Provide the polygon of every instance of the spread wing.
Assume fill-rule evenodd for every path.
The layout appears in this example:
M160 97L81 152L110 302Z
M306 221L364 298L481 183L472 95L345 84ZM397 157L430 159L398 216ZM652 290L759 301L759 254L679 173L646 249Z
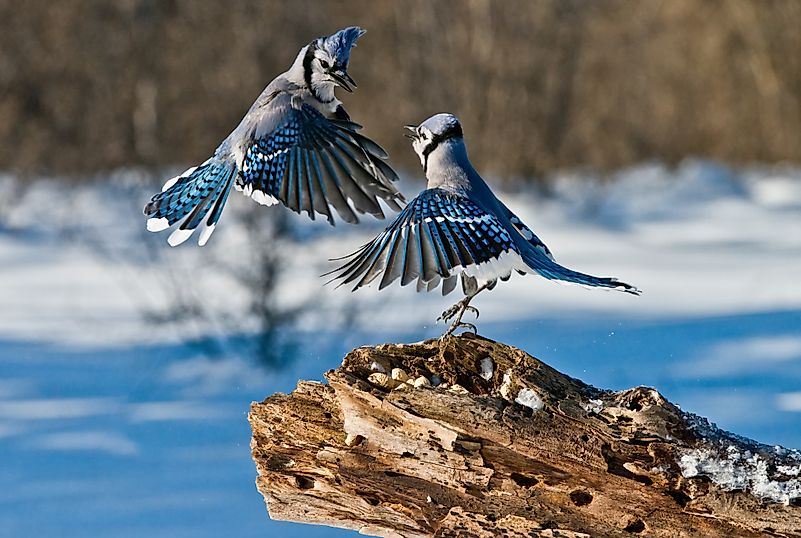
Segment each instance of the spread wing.
M453 290L460 273L475 277L479 283L508 278L512 270L524 267L512 237L495 216L487 212L469 199L435 188L424 191L404 208L393 223L374 239L346 258L345 264L329 273L343 285L355 282L354 291L381 276L379 290L400 278L403 286L417 279L417 291L434 289L442 282L443 296Z
M552 254L548 248L533 232L530 228L523 223L521 219L514 214L505 204L499 202L507 217L515 230L534 248L540 251L548 258L553 261L554 259Z
M388 155L379 145L359 133L361 126L346 119L328 119L310 105L304 103L300 108L286 107L281 109L281 118L270 131L251 141L246 149L236 187L262 203L272 203L276 200L298 213L305 211L313 220L316 214L324 215L333 225L332 206L344 221L358 223L357 213L369 213L379 218L385 218L378 199L383 199L393 210L400 211L403 197L392 184L399 177L384 161Z

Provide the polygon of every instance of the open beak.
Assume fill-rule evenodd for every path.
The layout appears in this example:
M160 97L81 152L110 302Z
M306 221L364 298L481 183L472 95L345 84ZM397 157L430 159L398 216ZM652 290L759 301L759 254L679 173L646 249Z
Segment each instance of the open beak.
M417 131L417 126L413 125L405 125L404 128L412 132L410 133L404 133L404 136L408 138L413 140L417 138L417 136L416 129Z
M336 72L334 71L330 71L329 74L339 86L349 92L353 92L353 88L357 88L357 84L344 69Z

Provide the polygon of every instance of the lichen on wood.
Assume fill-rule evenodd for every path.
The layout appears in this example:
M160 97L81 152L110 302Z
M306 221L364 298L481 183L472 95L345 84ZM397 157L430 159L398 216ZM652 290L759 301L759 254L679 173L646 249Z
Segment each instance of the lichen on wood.
M563 374L518 349L468 334L439 341L357 348L348 354L340 367L325 374L328 384L301 381L291 395L277 394L252 405L249 418L253 432L252 451L258 472L257 487L266 499L271 518L349 528L368 535L402 537L447 536L768 536L801 537L801 502L797 494L801 456L797 451L767 446L718 430L704 419L683 412L652 388L640 387L618 392L597 389Z

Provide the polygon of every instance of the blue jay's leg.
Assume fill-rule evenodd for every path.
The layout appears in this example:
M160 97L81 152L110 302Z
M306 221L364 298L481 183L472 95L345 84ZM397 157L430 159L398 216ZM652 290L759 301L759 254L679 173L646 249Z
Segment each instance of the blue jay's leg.
M475 279L468 280L463 280L463 284L465 288L469 287L473 288L463 299L442 313L443 314L436 320L446 322L455 317L455 319L447 331L442 335L441 340L446 338L458 329L461 328L472 330L474 334L477 334L477 329L475 325L470 323L462 322L462 317L468 310L474 313L478 319L479 313L478 309L469 304L472 299L479 293L484 290L493 288L497 281L490 281L485 283L481 286L476 288L475 283ZM472 281L472 285L468 283Z

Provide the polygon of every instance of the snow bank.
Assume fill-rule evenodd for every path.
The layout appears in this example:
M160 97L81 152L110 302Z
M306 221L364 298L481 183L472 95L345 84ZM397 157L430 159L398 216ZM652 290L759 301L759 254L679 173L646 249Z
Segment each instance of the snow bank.
M801 308L801 286L796 285L801 268L801 178L799 170L730 170L711 163L690 160L674 170L653 163L619 172L611 182L595 176L566 174L556 177L549 196L532 189L498 194L550 246L558 261L570 267L602 276L616 276L645 290L643 297L555 284L533 276L515 277L476 299L482 322L501 322L584 313L630 317L695 316ZM0 179L0 260L0 281L7 283L0 297L0 337L88 345L201 339L216 335L258 331L260 320L244 315L254 291L230 269L247 268L257 245L243 215L253 202L233 195L211 242L204 249L191 244L172 249L166 245L166 235L146 233L141 208L154 189L136 172L119 172L102 183L72 185L48 180L23 189L9 176ZM353 251L387 224L365 217L363 226L337 226L290 215L290 222L299 241L278 245L285 271L274 300L285 309L314 304L299 319L303 329L332 328L350 312L359 326L388 331L416 330L432 325L438 314L455 299L394 286L380 292L370 288L354 294L325 285L318 276L333 266L325 260ZM174 311L180 301L193 303L201 312L189 319ZM406 181L401 187L409 196L421 189L421 183ZM257 208L265 212L285 212L284 208ZM786 344L795 351L796 339Z

